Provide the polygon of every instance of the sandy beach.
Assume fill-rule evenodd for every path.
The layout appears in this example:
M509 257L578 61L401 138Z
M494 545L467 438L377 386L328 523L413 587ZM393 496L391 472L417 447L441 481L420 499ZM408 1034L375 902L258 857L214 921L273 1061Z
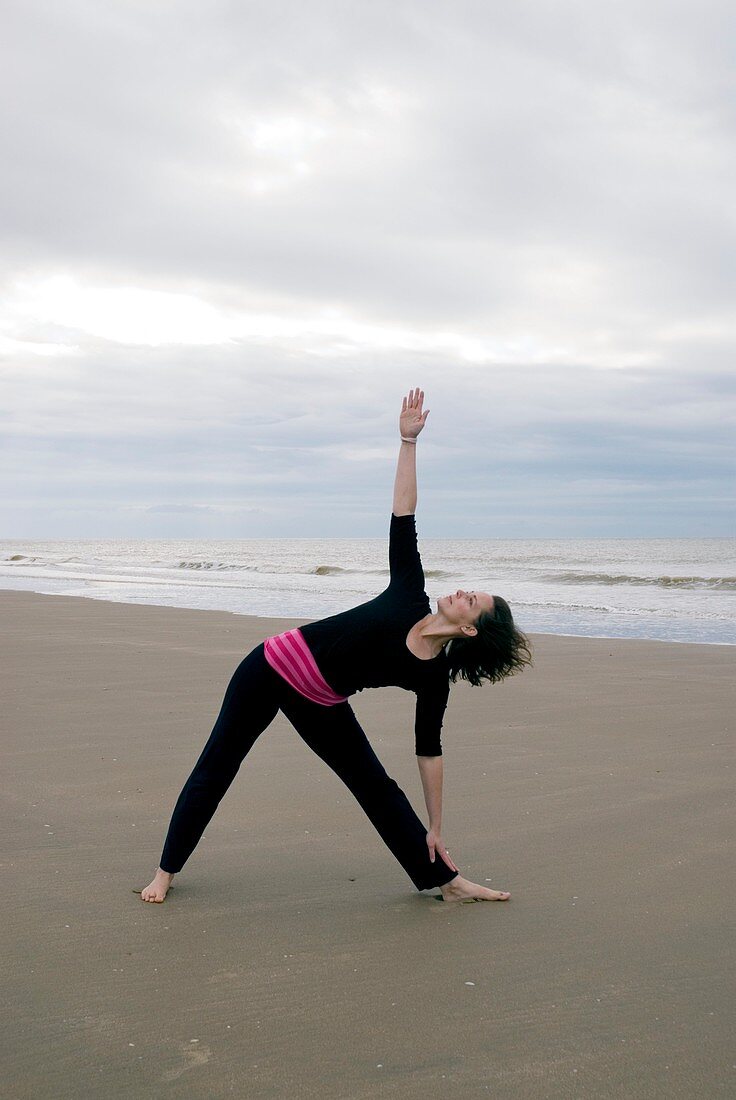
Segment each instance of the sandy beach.
M294 622L2 591L4 959L2 1095L15 1098L139 1097L360 1100L465 1096L645 1098L734 1095L731 835L736 648L723 646L534 635L535 667L495 688L454 687L446 720L444 837L465 876L513 892L509 904L448 905L415 890L342 785L281 718L260 738L164 906L144 905L136 894L156 867L173 803L211 729L230 674L252 645ZM423 812L412 734L413 697L397 688L356 696L353 707L388 770Z

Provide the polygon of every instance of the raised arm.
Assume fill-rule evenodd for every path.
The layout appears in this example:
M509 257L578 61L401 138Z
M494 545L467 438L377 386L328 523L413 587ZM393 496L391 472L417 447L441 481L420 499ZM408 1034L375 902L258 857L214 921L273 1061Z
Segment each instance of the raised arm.
M416 441L425 424L429 411L422 412L424 392L418 388L411 391L403 400L400 418L400 428L401 442L394 487L393 514L397 516L412 515L416 512L417 498L416 467Z

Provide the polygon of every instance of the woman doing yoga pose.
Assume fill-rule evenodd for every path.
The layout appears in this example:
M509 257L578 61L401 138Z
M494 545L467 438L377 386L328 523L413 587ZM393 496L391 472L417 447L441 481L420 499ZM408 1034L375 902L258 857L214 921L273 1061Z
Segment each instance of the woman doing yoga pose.
M440 734L451 683L461 677L476 685L500 680L531 662L528 640L515 628L509 607L501 597L465 589L439 599L434 613L426 595L415 530L416 488L416 442L430 410L423 411L424 392L416 388L404 398L400 418L401 443L395 482L389 545L390 584L378 597L353 609L275 636L258 645L239 665L229 685L215 727L177 801L155 878L140 894L145 902L163 902L174 875L184 866L254 742L281 710L304 740L344 781L418 889L439 888L446 901L469 899L505 901L510 895L468 881L460 875L441 837L443 767ZM386 773L347 702L349 696L365 688L394 685L416 693L415 746L430 826L425 829L402 790Z

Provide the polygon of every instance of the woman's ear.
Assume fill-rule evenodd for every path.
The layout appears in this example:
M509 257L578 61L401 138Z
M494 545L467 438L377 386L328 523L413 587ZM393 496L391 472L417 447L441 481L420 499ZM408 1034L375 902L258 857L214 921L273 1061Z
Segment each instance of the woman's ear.
M461 628L463 632L466 636L471 637L476 636L478 632L476 627L471 625L463 625Z

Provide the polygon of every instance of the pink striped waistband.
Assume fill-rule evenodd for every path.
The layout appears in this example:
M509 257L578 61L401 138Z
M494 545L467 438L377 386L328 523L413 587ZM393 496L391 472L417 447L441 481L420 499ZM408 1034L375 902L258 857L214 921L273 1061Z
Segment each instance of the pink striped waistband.
M347 698L337 695L323 677L299 629L297 628L266 639L264 643L264 655L269 665L298 692L315 703L330 706L345 702Z

